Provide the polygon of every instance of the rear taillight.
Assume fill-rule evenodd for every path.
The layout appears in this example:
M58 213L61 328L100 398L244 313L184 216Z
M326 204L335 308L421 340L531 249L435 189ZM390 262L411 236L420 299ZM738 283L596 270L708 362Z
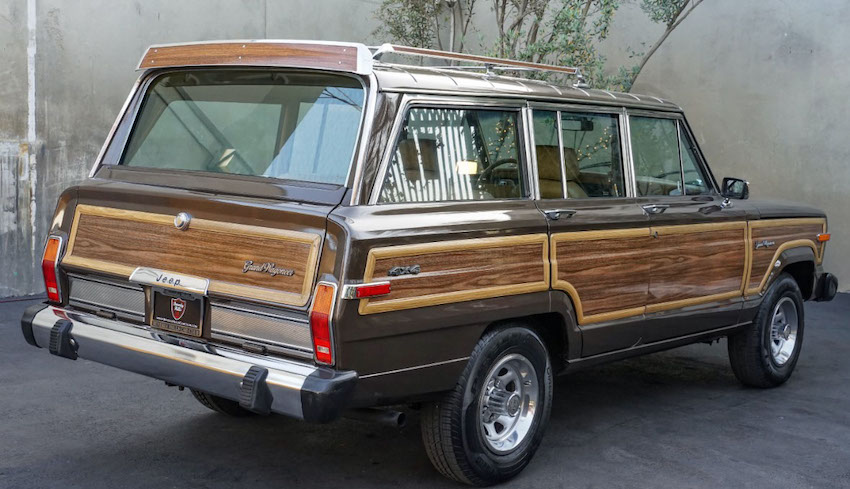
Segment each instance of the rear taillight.
M50 236L47 241L44 252L42 262L42 269L48 300L55 303L61 303L61 292L59 282L58 269L58 265L62 248L62 238L57 236Z
M317 363L329 365L333 365L335 360L334 355L332 329L331 319L336 298L336 285L324 282L320 282L316 287L312 306L309 314L309 318L314 352L314 356Z

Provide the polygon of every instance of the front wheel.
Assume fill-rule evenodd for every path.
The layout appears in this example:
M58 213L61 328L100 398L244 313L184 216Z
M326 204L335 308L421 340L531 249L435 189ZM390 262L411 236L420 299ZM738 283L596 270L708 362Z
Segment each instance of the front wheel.
M511 325L487 333L479 340L464 371L454 389L441 400L427 405L423 409L421 425L423 441L428 455L435 468L444 475L459 482L482 486L504 481L518 474L529 462L540 443L551 409L553 382L552 367L546 347L537 334L525 327Z
M771 286L765 295L752 324L746 329L729 336L728 341L728 351L733 372L740 381L746 385L763 388L778 386L789 379L797 362L802 344L804 328L804 315L802 294L794 278L787 274L782 274Z

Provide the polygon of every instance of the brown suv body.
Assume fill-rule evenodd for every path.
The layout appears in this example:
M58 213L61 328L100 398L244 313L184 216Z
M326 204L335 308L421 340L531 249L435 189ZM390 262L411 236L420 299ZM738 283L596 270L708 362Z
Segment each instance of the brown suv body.
M141 62L143 72L87 181L62 193L50 234L63 238L58 269L62 300L27 311L23 330L30 341L61 355L66 341L82 356L239 401L246 406L318 421L328 421L346 409L428 400L454 387L482 334L503 324L526 324L544 338L556 372L725 336L751 323L771 282L786 271L796 279L805 299L830 298L822 265L826 219L822 211L803 206L723 197L697 148L695 156L709 190L699 195L638 196L628 122L631 116L670 119L682 134L690 134L682 109L658 98L571 87L456 70L375 63L364 70L362 47L345 44L362 58L353 59L334 44L221 43L152 48ZM245 70L344 74L364 85L365 104L350 170L343 184L298 182L263 177L124 166L121 162L146 94L154 80L173 72ZM491 199L382 203L380 196L407 115L415 108L496 109L517 115L519 198L499 198L504 180L487 189ZM619 197L542 199L541 187L570 184L549 176L531 125L536 112L609 114L618 124L625 186ZM131 279L138 266L206 280L200 337L152 328L152 289L170 286ZM244 396L262 396L238 383L248 367L267 369L269 385L287 384L276 370L281 360L311 379L301 379L301 406L245 401ZM331 321L333 365L315 365L308 316L317 282L336 286ZM226 370L234 385L221 386L222 378L176 372L185 363L204 371ZM358 285L389 282L389 294L353 299ZM164 345L144 347L101 343L120 333ZM180 347L188 353L177 362L151 367L147 359L173 357ZM211 354L243 363L219 365L204 363ZM192 220L183 231L172 220L181 211ZM113 329L99 338L91 328Z

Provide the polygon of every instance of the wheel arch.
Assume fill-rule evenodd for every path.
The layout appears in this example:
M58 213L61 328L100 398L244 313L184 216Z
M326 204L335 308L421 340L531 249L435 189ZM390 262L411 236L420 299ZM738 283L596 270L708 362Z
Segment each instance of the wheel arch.
M780 255L776 263L781 264L771 276L765 286L765 291L782 273L786 273L793 277L801 291L804 300L809 300L813 295L816 283L815 279L817 268L815 254L811 247L804 246L785 249Z
M559 372L566 367L566 359L578 356L581 350L581 338L575 318L575 314L571 299L566 293L553 290L550 294L550 311L542 313L499 319L488 324L480 336L482 336L495 329L511 324L520 323L524 324L539 335L549 351L555 373Z

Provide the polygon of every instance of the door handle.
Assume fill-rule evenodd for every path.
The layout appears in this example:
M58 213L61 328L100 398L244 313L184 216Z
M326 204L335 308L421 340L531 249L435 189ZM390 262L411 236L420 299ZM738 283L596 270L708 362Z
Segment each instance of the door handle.
M662 204L648 204L646 205L642 205L641 207L646 214L649 215L662 214L670 205Z
M568 218L572 216L578 212L573 209L553 209L551 210L545 210L543 211L547 219L552 220L556 220L560 219L563 214Z

